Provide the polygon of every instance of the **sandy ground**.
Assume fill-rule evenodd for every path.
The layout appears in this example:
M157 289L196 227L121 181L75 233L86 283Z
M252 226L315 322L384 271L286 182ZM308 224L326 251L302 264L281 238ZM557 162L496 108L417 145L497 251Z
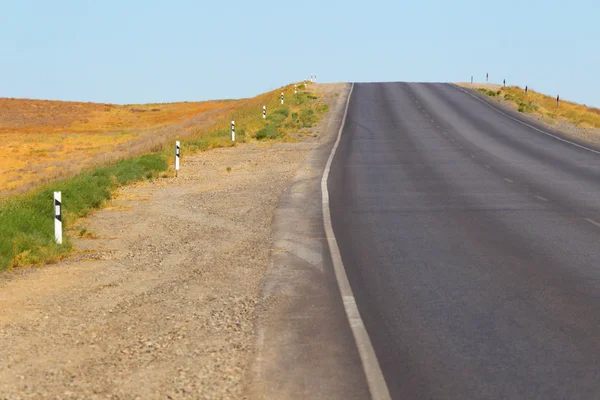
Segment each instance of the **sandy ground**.
M317 136L305 135L299 143L252 144L202 153L183 160L180 178L165 179L124 188L108 208L83 221L97 237L77 240L79 253L64 262L40 268L14 270L0 276L0 399L207 399L242 398L256 350L254 319L262 280L268 268L272 218L279 198L311 149L321 144L318 134L322 124L313 129ZM342 85L321 85L319 89L331 107Z

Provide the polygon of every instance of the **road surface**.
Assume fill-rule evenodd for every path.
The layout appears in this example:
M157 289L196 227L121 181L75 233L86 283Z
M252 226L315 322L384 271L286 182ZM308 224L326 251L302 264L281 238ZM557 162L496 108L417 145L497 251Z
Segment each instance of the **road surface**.
M328 180L333 225L348 277L393 399L600 399L600 155L544 134L513 119L487 103L449 84L384 83L355 85L342 138Z

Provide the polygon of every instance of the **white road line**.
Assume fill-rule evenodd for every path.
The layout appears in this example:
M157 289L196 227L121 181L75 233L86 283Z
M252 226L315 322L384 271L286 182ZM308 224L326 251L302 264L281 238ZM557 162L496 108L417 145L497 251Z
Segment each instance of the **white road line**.
M504 178L504 180L510 183L514 183L514 181L508 178Z
M542 196L536 195L534 197L539 200L546 202L550 201L546 198Z
M458 89L489 107L496 111L517 122L535 130L536 131L560 141L591 152L600 155L600 151L597 151L587 147L565 139L539 129L508 114L502 111L469 92L454 84L450 82L450 85Z
M491 169L491 166L486 164L485 167L485 168L490 169Z
M585 218L586 221L600 228L600 223L594 220L589 218Z
M338 137L333 147L326 165L321 182L324 227L330 251L336 278L343 300L345 311L351 327L357 346L371 395L373 400L391 400L390 394L367 331L359 311L350 285L345 270L335 235L332 227L327 182L332 162L339 144L346 121L350 101L354 87L352 83L345 110L342 123L339 130Z

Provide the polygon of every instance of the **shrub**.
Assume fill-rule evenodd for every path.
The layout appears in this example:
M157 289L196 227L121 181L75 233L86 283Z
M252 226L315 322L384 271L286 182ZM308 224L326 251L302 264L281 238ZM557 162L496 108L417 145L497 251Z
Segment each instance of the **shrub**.
M271 124L268 124L257 132L256 135L256 139L260 140L267 139L274 139L278 137L279 137L276 126Z

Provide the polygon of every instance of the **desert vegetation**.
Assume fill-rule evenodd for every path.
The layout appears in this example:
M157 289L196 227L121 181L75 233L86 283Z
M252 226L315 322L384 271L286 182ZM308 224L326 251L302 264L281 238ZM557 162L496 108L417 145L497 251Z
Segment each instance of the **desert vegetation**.
M568 101L560 100L558 105L555 97L548 96L530 89L526 92L524 89L515 86L503 87L496 91L483 88L477 90L490 97L497 97L505 100L514 106L519 112L532 114L553 119L561 119L581 128L600 128L600 109Z
M77 228L76 220L103 206L120 186L142 180L152 180L173 175L173 139L181 140L181 154L183 163L186 155L219 147L228 147L236 144L231 142L230 121L236 120L236 143L260 140L297 140L305 128L312 127L329 108L301 84L298 93L294 95L292 85L254 98L224 102L204 103L208 111L201 112L192 107L188 114L174 111L169 118L152 118L143 122L132 117L136 128L119 134L99 129L94 133L68 132L65 122L46 129L58 129L58 132L12 134L14 149L25 159L19 167L10 163L1 164L2 172L27 174L34 164L30 160L57 159L67 164L78 163L76 168L55 176L46 175L42 181L24 180L18 181L29 190L4 196L0 203L0 270L58 261L71 251L72 245L67 234L62 245L55 244L53 233L53 218L52 191L62 191L64 231ZM55 150L49 150L40 157L41 143L47 143L48 135L61 135ZM70 142L66 139L72 139L72 144L89 141L89 145L74 146L68 156L62 153ZM286 103L281 106L279 95L283 89ZM267 105L267 119L262 118L262 105ZM158 105L136 106L150 111ZM67 121L65 116L56 116L53 121ZM55 151L62 155L50 157ZM56 166L41 163L47 168ZM105 126L115 126L110 121ZM43 124L41 119L35 124Z

